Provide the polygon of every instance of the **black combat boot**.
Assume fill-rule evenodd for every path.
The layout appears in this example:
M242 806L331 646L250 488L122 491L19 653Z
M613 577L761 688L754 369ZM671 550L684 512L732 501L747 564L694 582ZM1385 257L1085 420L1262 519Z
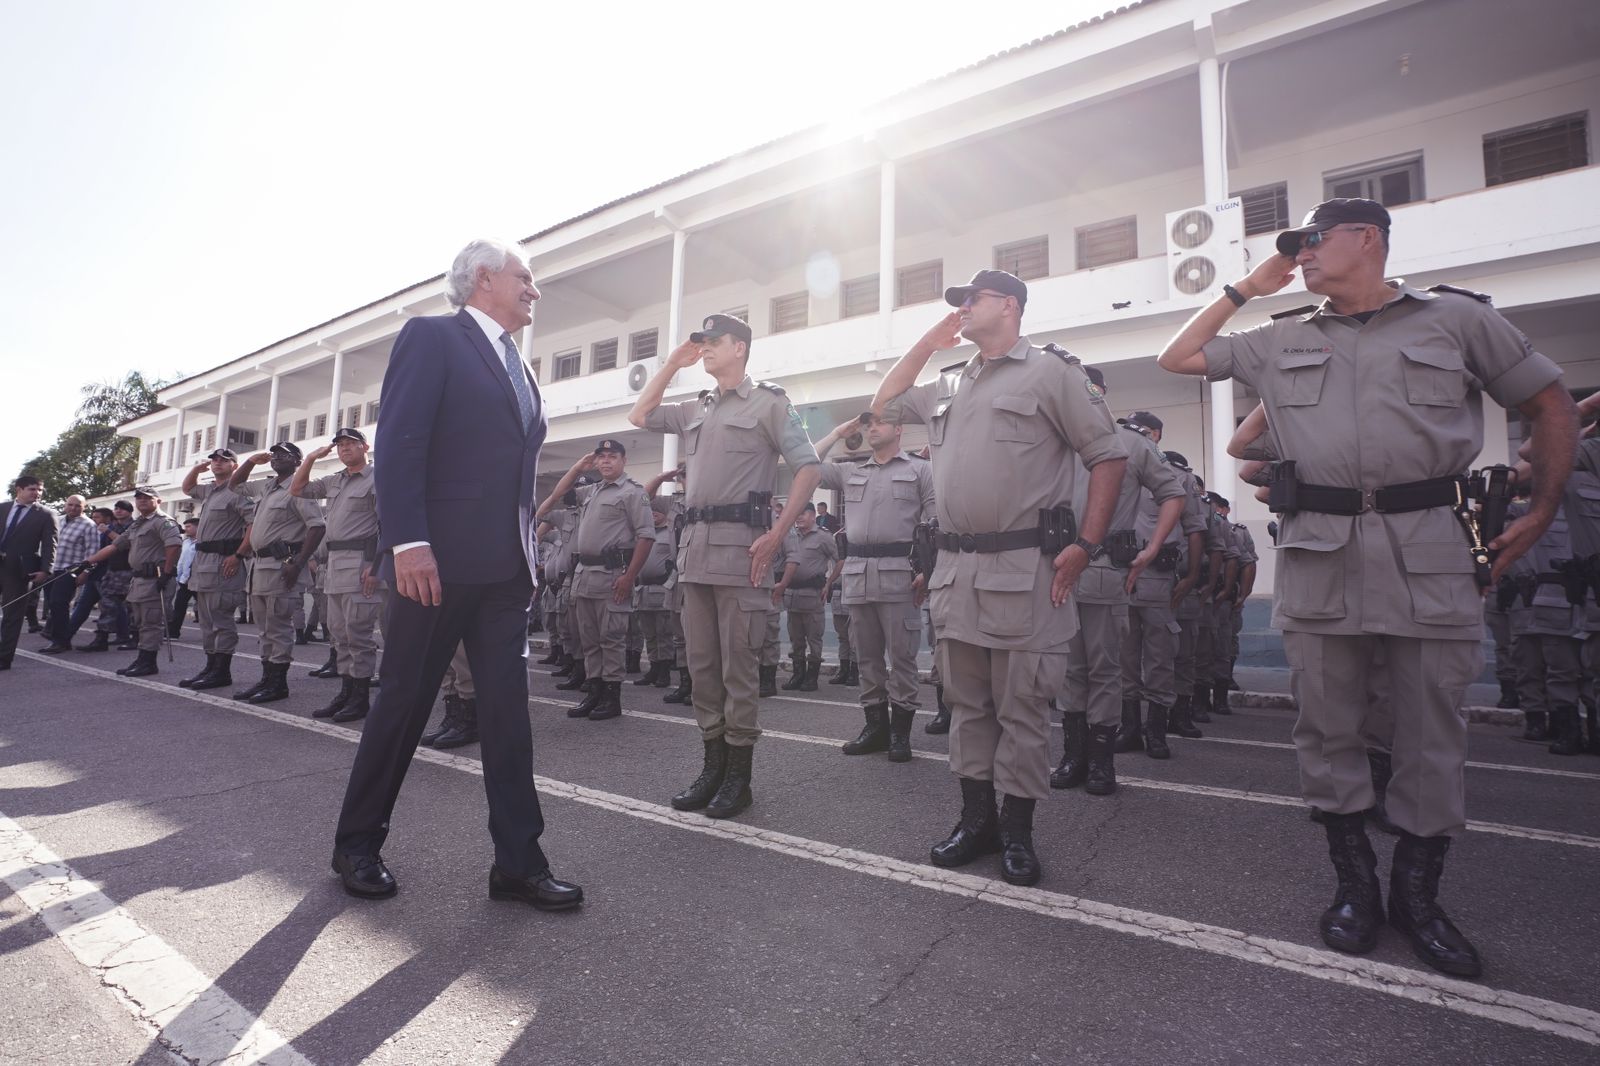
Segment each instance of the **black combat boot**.
M983 855L1001 850L998 814L995 805L995 789L993 783L960 776L962 807L960 819L949 836L931 848L930 859L934 865L947 868L963 866Z
M1210 709L1212 714L1227 716L1233 713L1229 700L1229 683L1224 681L1214 684L1211 708Z
M717 793L726 774L728 759L728 746L722 737L711 740L704 740L704 761L699 776L682 792L672 797L670 803L676 810L689 811L703 809ZM687 684L687 671L685 677Z
M130 635L119 642L116 646L116 650L131 650L135 651L139 650L139 632L136 628L130 631Z
M1197 683L1193 686L1191 712L1191 720L1198 724L1205 724L1210 722L1211 691L1209 687L1202 684Z
M1062 758L1056 770L1051 774L1050 785L1056 789L1068 789L1082 786L1086 780L1088 767L1086 750L1088 734L1087 718L1084 712L1065 712L1062 716L1064 747Z
M566 711L566 716L571 719L587 718L600 706L604 699L605 688L603 680L593 677L585 682L583 688L585 695L580 703Z
M581 660L576 658L564 650L561 664L551 672L551 676L565 679L571 677L576 670L581 669L582 665Z
M828 682L834 685L849 686L860 684L856 672L856 665L853 660L840 659L839 667L831 677Z
M1376 871L1376 858L1366 832L1362 814L1324 814L1321 820L1327 836L1329 852L1338 880L1334 901L1319 918L1319 932L1324 942L1334 950L1351 954L1365 954L1374 948L1384 920L1380 885Z
M1003 880L1011 884L1024 886L1036 884L1042 876L1042 868L1033 847L1032 834L1035 800L1006 795L999 811L999 833L1002 850L1001 871Z
M445 750L459 747L478 742L479 734L475 698L459 700L457 713L449 728L436 737L433 746L438 750Z
M562 644L558 641L551 640L546 656L535 661L540 665L553 665L561 663L564 657Z
M329 704L312 712L312 717L317 719L332 718L346 707L349 702L352 691L352 679L345 677L341 677L341 684L339 692L332 699Z
M218 655L214 653L206 653L206 664L200 672L191 677L180 679L177 685L182 688L193 688L197 682L207 678L215 671Z
M705 816L719 819L733 817L748 808L754 800L751 786L753 745L739 746L728 745L727 766L721 785L704 810Z
M1579 712L1576 706L1556 704L1550 711L1552 741L1546 749L1552 754L1564 756L1578 755L1583 751Z
M1500 695L1497 707L1501 709L1517 709L1520 705L1519 695L1514 680L1500 680ZM1525 739L1532 739L1525 736Z
M887 704L880 703L867 706L863 708L865 724L857 738L844 744L841 749L846 755L859 755L876 753L888 750L890 742Z
M601 700L598 706L594 708L588 716L589 720L596 721L611 719L621 716L622 708L620 700L622 681L602 681L598 683L601 690Z
M109 635L106 631L97 631L89 644L77 646L75 650L82 652L104 652L110 650Z
M686 668L679 669L680 679L679 686L662 698L664 703L688 705L692 703L692 694L693 688L690 673Z
M846 673L847 665L847 660L842 654L829 676L828 681L831 684L839 684Z
M1482 971L1481 960L1475 948L1446 916L1436 899L1450 838L1439 836L1425 838L1402 832L1395 849L1389 889L1388 918L1391 925L1406 935L1419 959L1441 972L1458 977L1479 977Z
M140 650L131 664L116 671L118 675L128 677L138 677L158 674L157 652Z
M776 677L777 665L758 665L759 686L758 691L758 698L765 698L777 696L777 688Z
M1162 705L1152 702L1148 706L1144 724L1144 740L1146 753L1150 758L1158 760L1170 759L1171 752L1166 739L1168 709Z
M232 653L217 653L215 657L215 664L210 672L193 680L189 687L193 690L203 690L228 687L233 684L231 669Z
M669 688L672 684L672 678L673 662L670 660L665 660L662 664L660 673L652 684L657 688Z
M914 708L891 704L888 729L888 750L887 759L891 762L908 762L913 758L910 743L910 734L915 715Z
M299 645L305 645L310 643L311 637L311 631L310 627L302 627L295 630L294 644Z
M261 664L262 669L261 678L253 685L242 690L236 691L232 694L233 700L246 701L267 686L270 678L270 668L272 664L264 660Z
M457 696L453 694L446 694L444 698L445 711L440 724L437 728L423 734L419 741L422 746L432 747L438 739L457 727L463 701Z
M1168 732L1187 739L1201 739L1204 733L1194 725L1191 717L1192 697L1188 695L1180 695L1176 699L1169 715L1168 724Z
M632 682L635 687L643 687L655 685L666 666L663 662L653 660L648 671Z
M1527 710L1523 712L1524 718L1524 731L1521 740L1539 743L1547 743L1552 739L1546 712L1539 710Z
M346 723L364 719L370 711L370 679L355 678L349 680L351 691L345 706L333 716L333 722Z
M625 651L625 673L638 673L641 669L641 661L642 655L640 651Z
M818 678L821 667L821 661L819 657L806 660L806 667L799 686L799 691L814 692L818 690Z
M254 704L261 704L286 699L290 695L287 683L287 674L290 662L278 663L268 662L263 664L263 680L257 691L246 697L245 701Z
M780 686L784 691L792 691L800 689L806 678L808 671L807 659L802 655L794 655L792 659L792 671L790 679Z
M1089 727L1087 749L1087 770L1084 790L1092 795L1103 796L1115 793L1117 786L1114 764L1114 746L1118 731L1116 726L1097 725Z
M1586 705L1587 742L1585 748L1589 754L1600 755L1600 711L1593 705Z
M1140 701L1123 699L1121 707L1121 721L1114 748L1116 753L1125 753L1143 750L1144 746L1140 718Z
M848 686L856 687L860 685L859 664L858 660L852 658L849 663L849 667L848 678L842 683Z
M574 691L583 689L588 679L584 663L580 660L576 660L571 673L567 675L565 680L555 686L559 691Z
M948 734L950 727L950 710L944 699L944 687L941 683L935 685L936 701L936 715L925 725L925 733L932 735Z
M1367 754L1375 796L1374 806L1365 812L1368 820L1380 831L1390 835L1398 835L1400 831L1389 818L1386 807L1387 788L1393 775L1391 753L1368 748Z
M337 650L334 646L330 645L327 661L320 666L309 671L308 676L319 678L332 678L340 676L337 663Z

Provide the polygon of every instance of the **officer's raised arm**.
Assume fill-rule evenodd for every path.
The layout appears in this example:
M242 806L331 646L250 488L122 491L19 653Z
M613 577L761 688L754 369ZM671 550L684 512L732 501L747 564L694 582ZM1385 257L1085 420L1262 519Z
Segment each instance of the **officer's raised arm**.
M702 343L691 339L685 341L671 352L661 368L646 385L629 414L629 422L637 428L649 428L646 423L647 416L659 406L672 379L678 370L692 366L701 361L704 353Z
M924 367L936 352L957 347L963 343L961 315L959 309L946 315L909 349L884 376L872 400L871 409L873 414L882 416L885 405L911 388Z
M1197 376L1204 375L1207 369L1204 346L1218 335L1223 327L1249 299L1271 295L1279 291L1293 281L1294 259L1277 252L1267 258L1235 286L1225 286L1223 294L1196 314L1167 345L1158 358L1158 366L1173 373Z

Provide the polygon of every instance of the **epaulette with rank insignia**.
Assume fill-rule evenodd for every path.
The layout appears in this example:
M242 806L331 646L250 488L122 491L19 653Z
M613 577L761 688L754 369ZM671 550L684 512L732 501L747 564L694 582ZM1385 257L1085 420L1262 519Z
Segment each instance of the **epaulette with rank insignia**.
M967 366L968 361L964 360L938 370L941 375L959 371Z
M773 382L765 381L759 381L755 383L757 387L773 392L780 396L786 396L785 388Z
M1050 342L1042 346L1043 350L1057 356L1070 365L1081 365L1081 360L1054 342Z
M1469 289L1446 284L1439 284L1430 287L1428 291L1433 292L1447 292L1469 297L1485 304L1490 303L1492 299L1489 295Z
M1307 305L1287 310L1271 315L1270 318L1274 320L1290 317L1299 316L1313 312L1317 310L1317 305Z

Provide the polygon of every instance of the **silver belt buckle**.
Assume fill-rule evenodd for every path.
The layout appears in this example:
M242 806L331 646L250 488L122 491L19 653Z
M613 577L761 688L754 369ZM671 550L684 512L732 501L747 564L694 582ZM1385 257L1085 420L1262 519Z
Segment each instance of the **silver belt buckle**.
M1371 489L1361 489L1362 507L1359 513L1363 514L1376 510L1375 494L1377 490Z

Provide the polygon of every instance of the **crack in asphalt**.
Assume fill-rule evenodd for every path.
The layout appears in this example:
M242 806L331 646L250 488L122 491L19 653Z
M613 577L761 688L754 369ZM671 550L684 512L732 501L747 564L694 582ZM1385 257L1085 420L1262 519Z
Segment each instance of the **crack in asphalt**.
M852 1024L858 1026L865 1021L876 1010L897 994L923 967L943 943L959 931L960 919L969 911L983 901L974 895L948 915L944 931L930 941L912 962L896 977L886 989L852 1019Z

